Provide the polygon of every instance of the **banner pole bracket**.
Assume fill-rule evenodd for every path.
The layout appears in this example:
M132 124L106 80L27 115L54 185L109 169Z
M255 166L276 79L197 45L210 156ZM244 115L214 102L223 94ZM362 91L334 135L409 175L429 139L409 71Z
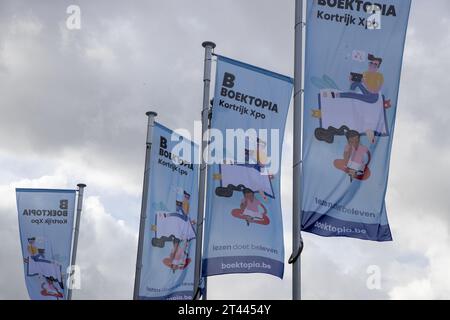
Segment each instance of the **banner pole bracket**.
M299 247L294 251L293 252L290 257L288 261L288 263L292 265L293 264L297 262L300 257L302 253L304 248L304 244L303 239L300 239Z

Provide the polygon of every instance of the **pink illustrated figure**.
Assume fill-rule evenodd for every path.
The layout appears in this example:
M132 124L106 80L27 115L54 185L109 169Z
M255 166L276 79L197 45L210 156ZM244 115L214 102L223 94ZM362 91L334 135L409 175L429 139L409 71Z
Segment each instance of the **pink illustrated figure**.
M371 158L370 152L367 147L361 144L360 138L360 134L356 131L348 131L346 135L348 143L344 151L344 159L335 160L334 164L336 168L345 172L349 176L351 181L356 180L354 179L363 181L369 179L371 174L369 167L368 168Z
M239 209L234 209L231 213L233 217L240 219L245 220L248 226L252 223L263 225L267 225L270 224L270 220L267 214L267 210L265 206L255 197L255 193L249 189L245 189L243 192L244 197L241 202Z
M177 270L182 270L186 269L189 264L190 264L191 260L188 256L189 254L189 241L177 241L173 248L171 252L169 257L164 259L163 263L174 271Z
M44 296L49 296L57 298L62 298L64 297L63 293L61 293L55 285L55 279L51 277L45 277L44 276L45 280L41 285L41 295Z

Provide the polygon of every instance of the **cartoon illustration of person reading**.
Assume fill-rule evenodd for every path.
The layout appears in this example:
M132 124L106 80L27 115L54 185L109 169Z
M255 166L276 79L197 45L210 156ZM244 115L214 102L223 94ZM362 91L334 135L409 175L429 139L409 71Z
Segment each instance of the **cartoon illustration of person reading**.
M63 290L62 283L63 282L60 283L55 279L52 277L45 277L44 276L45 280L41 285L41 295L44 296L49 296L57 298L63 298L64 296L63 294L58 288L55 284L58 284Z
M362 74L355 73L351 73L350 80L352 83L350 88L352 92L336 93L336 98L347 98L356 99L368 103L374 103L378 101L380 92L382 87L384 83L384 78L383 74L379 72L379 70L383 60L371 54L369 54L368 58L369 62L369 66L367 71ZM360 93L354 92L358 89L362 92Z
M36 237L27 238L28 243L27 247L28 257L24 259L24 263L27 264L27 276L32 277L37 277L41 283L41 295L45 296L49 296L57 298L63 298L64 285L63 280L63 276L61 272L61 266L57 261L46 259L46 250L37 246L36 243ZM53 255L51 259L54 259Z
M379 72L383 59L375 56L369 53L368 58L369 63L368 70L362 74L352 72L350 75L351 87L349 92L326 91L322 92L322 96L326 98L330 96L334 99L344 98L357 100L369 104L376 104L380 98L380 93L384 83L384 78L383 74ZM373 129L367 129L366 133L371 143L375 143L375 133ZM356 92L358 88L360 92Z
M256 198L254 192L249 189L244 189L243 193L244 197L241 201L240 208L231 211L232 216L239 219L245 220L248 226L252 223L263 225L267 225L270 224L270 220L267 214L268 214L266 207ZM260 207L263 211L261 213Z
M39 262L52 263L51 261L46 259L45 256L45 249L43 248L38 248L35 244L36 240L35 236L27 239L28 241L27 250L29 255L34 261Z
M246 157L238 163L234 160L228 160L220 164L220 173L213 173L213 179L219 181L220 185L216 187L215 192L217 197L231 198L234 192L241 192L245 189L249 189L260 194L263 200L266 201L268 197L275 198L272 186L272 181L276 177L269 172L268 164L270 163L270 159L267 155L267 144L264 140L257 138L255 145L251 145L247 136L244 152Z
M26 239L28 240L27 250L29 254L30 257L34 257L38 255L38 249L35 245L36 238L34 237Z
M182 270L186 268L189 264L191 260L188 256L189 242L195 235L192 234L192 223L189 218L190 199L191 195L185 191L180 188L177 193L176 200L176 212L184 217L183 222L180 222L179 229L179 237L173 237L172 241L173 245L169 256L163 260L163 263L169 267L174 271L178 269Z
M360 134L356 131L351 130L346 133L346 136L348 143L344 151L344 159L337 160L333 161L336 168L343 171L349 175L351 183L354 179L361 180L366 180L371 176L370 170L368 167L371 157L369 149L365 146L361 144L360 138Z

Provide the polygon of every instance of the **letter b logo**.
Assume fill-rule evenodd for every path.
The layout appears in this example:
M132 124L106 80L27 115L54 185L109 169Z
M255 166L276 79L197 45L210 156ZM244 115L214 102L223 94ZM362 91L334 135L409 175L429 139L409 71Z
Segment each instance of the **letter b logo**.
M160 148L165 149L167 149L167 139L161 136L160 139Z
M236 79L234 75L229 73L225 73L224 76L223 82L223 86L228 88L232 88L234 87L234 83L235 79Z
M68 208L68 200L60 200L60 209L67 210Z

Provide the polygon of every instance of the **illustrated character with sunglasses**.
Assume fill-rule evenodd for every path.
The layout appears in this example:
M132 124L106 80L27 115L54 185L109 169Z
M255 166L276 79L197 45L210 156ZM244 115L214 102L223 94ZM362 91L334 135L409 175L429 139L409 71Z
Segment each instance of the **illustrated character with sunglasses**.
M377 103L380 97L380 92L384 84L384 78L383 74L379 72L383 59L370 54L369 53L368 58L369 63L368 70L362 74L356 73L351 73L350 78L351 83L350 92L331 92L331 96L333 99L342 98L355 99L366 103L373 104ZM367 135L370 141L373 143L375 142L375 134L373 130L367 130ZM327 97L328 93L324 92L324 97ZM358 88L360 92L356 92Z
M351 92L335 93L335 96L332 98L345 98L356 99L368 103L375 103L378 101L380 92L384 83L384 78L383 74L379 72L382 63L382 59L369 54L368 57L369 63L368 70L362 74L351 73L350 80L352 83L350 88ZM355 92L358 88L362 92L360 93Z

